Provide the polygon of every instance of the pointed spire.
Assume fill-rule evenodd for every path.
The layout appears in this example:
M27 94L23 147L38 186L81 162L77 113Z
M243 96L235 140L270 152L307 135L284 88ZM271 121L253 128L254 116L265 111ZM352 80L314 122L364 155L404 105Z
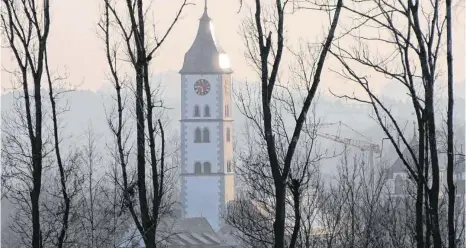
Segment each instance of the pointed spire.
M231 68L220 68L220 56L225 56L223 51L215 39L213 25L208 14L208 1L204 0L204 10L200 20L197 34L190 48L185 55L183 65L180 71L181 74L203 74L232 73Z
M210 20L210 16L209 18L207 8L207 2L209 1L205 0L203 1L205 1L204 6L204 10L203 15L202 15L200 20Z

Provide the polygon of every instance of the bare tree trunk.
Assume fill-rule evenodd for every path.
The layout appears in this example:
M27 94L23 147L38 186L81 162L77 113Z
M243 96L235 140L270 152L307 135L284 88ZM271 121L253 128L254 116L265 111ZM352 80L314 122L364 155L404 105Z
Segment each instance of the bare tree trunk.
M293 248L296 247L298 236L301 226L301 199L302 197L300 193L300 185L298 181L296 180L292 180L290 187L292 192L293 199L294 219L294 223L293 230L289 246L289 248Z
M186 0L182 4L175 18L162 38L155 37L155 46L149 50L146 39L145 16L147 10L144 9L143 0L126 0L125 17L129 19L130 25L128 31L123 21L123 16L119 14L109 0L104 0L106 8L105 21L100 26L104 33L107 50L107 58L117 94L118 108L118 128L112 127L117 138L119 154L122 171L125 200L128 207L147 248L155 248L158 222L161 215L162 196L167 193L163 178L165 171L163 165L164 150L158 163L156 148L155 131L153 119L153 94L150 87L149 76L149 64L153 54L162 44L181 14L183 9L187 4ZM110 53L109 18L110 13L115 20L124 38L123 42L126 48L126 53L129 57L132 69L134 68L136 88L135 92L136 106L136 138L137 148L136 152L137 158L137 186L140 217L137 216L131 197L134 190L128 181L126 157L122 137L123 122L122 117L123 108L121 100L121 83L117 73L116 61L117 51ZM149 140L150 163L152 171L152 189L146 183L147 176L146 167L146 133ZM162 148L165 146L165 137L162 137ZM151 207L148 196L153 196ZM145 128L147 120L147 134Z
M145 42L145 33L143 9L143 0L136 0L136 10L132 9L132 1L127 0L127 5L132 27L134 43L136 48L136 63L133 65L136 73L136 110L137 132L137 181L139 198L139 204L141 216L141 220L144 231L141 235L145 243L148 248L155 248L155 232L153 233L152 221L149 215L149 209L147 197L146 178L146 172L145 168L146 164L145 157L145 128L144 105L145 65L146 61ZM149 101L146 105L150 105ZM136 11L137 13L137 21L136 18Z
M433 236L433 244L435 248L442 248L442 240L440 231L440 227L438 211L439 201L439 172L438 155L435 123L433 101L433 85L427 87L426 94L426 114L428 127L428 131L430 154L430 158L432 169L432 184L431 188L429 192L430 210L432 220L433 228L432 232ZM434 84L432 82L427 84Z
M117 51L111 50L110 29L110 13L114 11L111 7L109 0L105 0L105 6L104 21L99 26L104 33L104 37L106 49L106 56L115 90L117 97L117 123L115 127L111 120L108 121L114 135L115 135L117 148L117 155L119 163L121 167L123 184L123 194L124 200L123 207L128 208L139 232L143 233L144 231L142 226L136 214L135 208L132 199L132 195L134 192L134 186L130 184L127 171L127 155L125 145L125 138L123 132L125 123L123 113L124 107L122 95L122 83L117 71ZM130 39L124 32L126 41ZM121 25L117 18L118 23Z
M416 234L417 248L424 248L424 236L423 215L423 204L424 206L423 195L424 197L423 191L424 185L418 180L416 183L417 192L415 197L416 197L415 207L416 215ZM427 240L430 237L426 237Z
M314 76L311 85L307 90L305 99L301 109L295 117L296 122L293 129L293 133L286 151L284 161L280 161L277 152L277 144L273 132L273 119L271 107L271 102L274 89L277 83L278 74L284 47L284 9L288 1L276 0L274 5L277 15L273 21L276 26L276 47L272 47L272 32L265 34L267 28L263 25L272 19L264 22L262 14L263 7L260 0L255 0L255 4L254 27L255 25L254 43L258 48L251 49L259 51L256 64L257 68L260 72L261 88L261 103L263 120L262 121L263 135L266 145L271 174L273 178L275 195L275 208L273 230L274 228L274 248L283 248L285 245L286 194L288 178L292 161L308 111L313 100L321 79L321 74L326 57L332 43L343 3L343 1L339 0L336 7L329 31L322 48L316 67ZM273 61L268 60L272 57Z
M58 238L58 242L57 247L62 248L64 244L69 222L70 206L71 198L68 196L67 189L65 171L60 151L58 125L56 106L55 97L53 89L51 76L49 71L47 50L45 48L45 65L48 83L49 91L49 98L51 103L52 111L53 131L54 141L54 145L55 153L59 171L61 188L64 203L64 207L62 219L62 225L60 233Z
M419 175L416 181L416 186L417 188L415 208L416 208L416 239L418 248L424 248L424 224L423 215L424 195L427 203L428 185L422 180L427 180L428 176L428 164L425 160L425 155L427 151L427 139L425 135L425 125L423 121L418 121L418 131L419 139L418 137L419 149L418 154L419 164L417 167L417 175ZM429 219L430 213L428 205L426 205L426 220ZM431 239L429 234L431 229L428 225L427 228L426 240Z
M394 45L394 53L401 60L403 67L392 66L371 58L366 54L376 51L352 52L345 51L338 57L357 61L362 65L374 69L374 71L399 82L407 88L417 117L419 131L419 156L413 154L409 144L403 138L403 142L407 145L417 168L412 168L412 162L408 164L396 143L392 141L400 158L416 183L423 183L424 187L418 185L418 193L424 192L423 196L417 196L417 205L416 238L418 247L424 247L424 241L429 242L431 233L433 247L438 248L442 247L441 225L439 216L440 172L438 144L436 131L435 99L435 83L438 77L437 64L443 42L443 25L444 21L439 14L441 9L438 0L427 3L420 1L410 1L406 2L396 1L390 3L377 1L373 1L375 11L362 12L348 6L348 10L373 23L390 33L390 38L358 36L367 41L377 41L383 44ZM353 72L349 72L353 75L353 80L358 82L366 90L377 113L379 106L390 119L398 134L403 135L396 120L390 112L372 92L369 86L367 77L356 76ZM424 223L421 219L421 202L425 203L427 226L426 239L421 238L424 234L421 227ZM408 27L403 29L398 26L399 16L406 20ZM387 126L377 114L378 119L386 134L390 135ZM425 176L422 172L424 167L430 172ZM354 96L346 98L354 100ZM395 18L394 11L399 15ZM424 202L419 198L425 197ZM425 149L424 154L420 153ZM421 144L424 140L426 144Z
M44 65L44 59L50 25L49 6L49 0L44 0L42 9L37 6L35 1L23 2L17 7L18 1L8 0L3 0L5 11L1 16L2 20L2 25L5 30L9 45L15 57L21 72L21 78L24 96L27 128L31 147L32 163L32 190L30 191L32 228L32 248L41 248L42 244L39 203L42 183L42 161L43 157L42 124L42 108L41 87ZM32 113L29 91L29 78L32 78L34 95L34 110ZM41 9L43 16L42 24L39 20L40 15L37 9ZM37 51L33 51L32 43L38 43ZM19 17L25 18L25 22L19 19ZM31 71L31 75L27 74Z
M152 93L150 87L148 73L148 60L144 65L144 83L147 105L146 104L147 112L147 116L149 143L150 159L150 163L152 171L153 200L152 211L153 220L150 226L148 226L148 232L155 234L156 228L158 224L159 212L160 206L162 199L162 195L159 195L163 189L163 185L159 185L159 172L157 168L158 162L156 157L155 138L155 132L153 120L153 112L154 104L152 100ZM154 240L154 247L155 245L155 236L149 238ZM164 173L162 170L160 174ZM164 128L161 125L160 128Z
M428 185L424 183L424 188L425 220L426 224L425 241L425 246L426 248L430 248L431 246L432 227L429 203L429 189ZM426 132L425 128L422 128L420 134L422 134L422 141L424 141L423 146L419 146L423 147L424 153L424 154L428 154L429 148L428 136L423 134ZM425 156L425 160L423 157L423 161L425 165L424 168L424 177L427 181L429 177L429 161L427 156ZM416 230L417 233L424 230Z
M452 6L451 0L446 0L446 14L447 48L447 66L448 88L448 98L447 121L447 176L448 198L448 248L456 248L455 239L456 241L455 220L455 201L456 191L453 178L454 168L454 163L453 120L453 108L454 104L453 87L454 80L453 79L453 70L452 37Z
M431 48L431 44L432 40L426 44L422 32L422 28L419 19L419 2L414 4L412 2L408 2L408 7L411 12L413 20L413 30L418 42L419 48L419 61L422 71L422 78L424 82L425 92L425 115L427 126L427 135L429 138L430 158L432 170L432 185L429 193L429 197L433 230L433 244L435 248L442 248L442 243L438 211L439 187L439 167L437 145L434 102L435 60L433 63L432 60L433 52ZM432 21L435 24L438 20L438 0L434 4L434 13Z
M150 221L148 204L147 199L147 192L145 180L146 179L145 164L145 134L144 129L145 125L144 122L145 120L143 110L144 107L143 92L144 83L143 78L143 70L139 66L136 70L136 110L137 132L137 181L139 198L139 203L141 215L141 219L143 227L145 231L142 235L146 245L150 248L154 248L153 240L148 237L150 234L147 232L151 225ZM138 62L139 65L142 62Z
M31 193L30 192L32 211L32 223L33 229L32 244L33 248L41 248L42 246L41 230L40 223L40 217L39 202L41 189L42 175L42 148L41 131L37 130L42 127L41 126L42 121L40 117L37 117L42 114L41 104L36 101L40 101L40 92L37 98L37 93L41 91L37 89L35 100L36 108L36 135L34 143L32 143L33 167L33 189Z

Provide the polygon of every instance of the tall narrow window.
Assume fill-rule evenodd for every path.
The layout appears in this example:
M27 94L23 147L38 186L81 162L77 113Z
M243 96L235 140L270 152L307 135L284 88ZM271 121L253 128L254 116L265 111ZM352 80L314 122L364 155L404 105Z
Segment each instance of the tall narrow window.
M204 162L204 173L211 173L211 164L208 162Z
M227 172L232 172L231 160L230 162L228 159L227 164Z
M225 116L228 117L229 117L229 106L227 105L225 105Z
M227 128L226 133L226 141L229 142L230 142L230 128Z
M210 117L210 109L208 105L205 105L204 112L204 117Z
M200 117L200 109L198 105L195 105L194 108L194 117Z
M194 173L199 174L203 173L202 172L202 166L200 162L196 162L194 166Z
M194 142L197 143L201 143L202 141L202 135L201 130L200 128L196 128L195 131L195 137Z
M209 143L210 141L210 136L208 128L204 128L203 133L203 143Z

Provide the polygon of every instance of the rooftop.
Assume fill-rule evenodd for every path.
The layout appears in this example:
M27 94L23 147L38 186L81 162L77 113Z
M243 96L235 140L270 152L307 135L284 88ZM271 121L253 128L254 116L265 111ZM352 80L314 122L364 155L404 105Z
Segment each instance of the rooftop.
M397 158L393 164L390 169L389 177L392 178L394 173L403 173L407 172L407 170L404 164L402 159L397 155L396 156ZM411 154L408 148L406 146L402 152L404 158L408 163L414 167L415 167L413 156ZM416 136L413 136L410 142L409 141L409 146L412 150L415 156L418 154L419 150L418 140Z
M159 224L158 231L158 241L163 247L172 248L204 247L213 248L217 248L238 247L234 238L227 234L219 232L215 232L205 217L195 217L191 218L163 218ZM132 239L139 241L139 247L144 247L144 242L136 229L135 234L131 234L127 237L124 237L124 240L129 240L131 235L134 235Z
M228 55L225 53L217 42L215 37L213 24L208 14L207 5L207 0L205 0L205 5L203 14L200 19L198 31L193 43L185 55L182 69L180 70L180 74L215 74L232 73Z

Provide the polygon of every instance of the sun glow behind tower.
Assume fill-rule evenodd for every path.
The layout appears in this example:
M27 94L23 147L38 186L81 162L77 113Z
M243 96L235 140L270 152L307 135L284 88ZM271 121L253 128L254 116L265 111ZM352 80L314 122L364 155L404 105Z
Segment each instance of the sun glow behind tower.
M219 55L219 65L221 69L229 69L230 67L230 61L228 55L226 53L222 53L220 54Z

